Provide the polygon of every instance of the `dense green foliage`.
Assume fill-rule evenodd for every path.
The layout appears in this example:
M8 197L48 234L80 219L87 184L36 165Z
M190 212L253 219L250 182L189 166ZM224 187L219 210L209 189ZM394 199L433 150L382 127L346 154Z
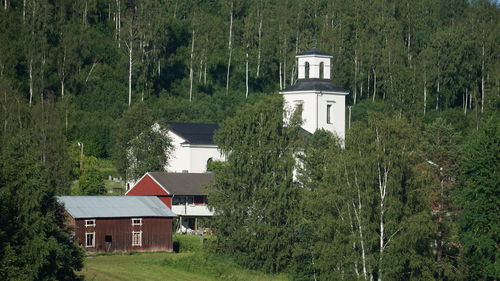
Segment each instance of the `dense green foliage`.
M332 67L333 81L338 85L350 90L349 103L355 107L361 101L382 101L395 111L408 116L423 116L435 110L454 108L469 112L488 111L495 105L494 98L498 96L499 56L498 48L499 36L498 4L494 1L480 0L365 1L323 0L308 2L299 0L261 1L225 0L209 1L118 1L112 0L80 1L4 1L5 7L0 10L0 77L6 80L32 104L39 103L51 93L55 96L69 141L79 141L85 144L87 156L109 157L116 141L114 131L124 110L136 103L145 103L150 107L155 120L221 122L247 101L253 103L261 93L269 94L294 83L297 71L294 54L311 48L315 37L319 49L333 54Z
M89 168L91 169L86 169L82 175L79 179L78 186L79 187L78 194L81 195L101 195L106 193L103 176L98 170L94 168Z
M456 191L456 200L460 210L460 215L458 220L459 234L463 249L463 257L468 268L466 280L497 280L500 275L500 267L498 259L500 255L498 246L500 242L500 196L499 192L500 180L499 172L500 162L500 126L498 114L492 116L481 125L476 134L470 136L462 147L463 151L462 157L459 162L460 171L458 181L461 188Z
M430 246L436 231L430 212L428 195L429 185L423 164L419 136L414 128L403 119L390 117L379 114L371 114L366 122L356 122L345 138L345 148L341 149L338 141L332 136L321 131L316 133L304 154L301 176L304 209L303 228L308 230L297 249L296 264L303 265L304 258L309 266L305 268L294 266L299 280L310 280L312 274L319 280L339 280L343 278L350 280L432 280L434 255Z
M498 2L485 0L372 0L262 1L226 0L204 1L155 0L137 1L105 0L83 1L43 0L3 1L0 10L1 175L0 180L0 277L4 279L68 279L81 265L80 253L69 241L53 196L69 193L71 180L88 176L79 169L79 159L112 158L121 175L131 179L152 170L159 170L167 163L170 141L161 134L165 128L150 126L157 120L225 122L216 139L229 161L212 165L217 174L209 201L221 211L214 221L218 250L235 256L242 265L271 272L291 270L297 279L383 279L494 280L498 275L498 122L500 62L500 22ZM283 128L281 102L267 97L296 82L297 70L295 55L314 46L332 54L332 82L350 91L346 143L341 143L325 132L318 132L308 140L309 144L297 153L297 125ZM299 182L292 178L296 158L300 159ZM80 153L77 142L84 144L84 157ZM379 187L387 187L383 197Z
M299 128L297 122L283 128L283 102L279 99L270 98L238 111L235 116L226 120L216 136L219 147L227 156L226 162L217 171L214 183L209 190L209 204L216 208L219 215L213 218L211 227L217 234L216 246L218 251L235 256L238 262L251 268L261 269L267 272L278 272L287 267L295 237L295 228L297 216L298 190L293 181L293 156L296 151Z
M166 126L160 122L155 124L150 110L143 104L137 104L125 111L116 131L116 140L112 155L116 166L121 173L126 175L126 179L138 179L147 172L152 171L159 171L163 170L168 161L172 146L170 138L168 136Z
M0 132L0 202L0 280L77 280L74 270L82 269L82 251L72 240L66 226L62 208L57 202L54 195L63 192L69 192L68 180L70 169L63 164L70 162L65 149L67 145L58 125L57 119L53 120L54 108L47 101L30 108L17 93L2 88L2 100L5 101L0 112L3 122Z

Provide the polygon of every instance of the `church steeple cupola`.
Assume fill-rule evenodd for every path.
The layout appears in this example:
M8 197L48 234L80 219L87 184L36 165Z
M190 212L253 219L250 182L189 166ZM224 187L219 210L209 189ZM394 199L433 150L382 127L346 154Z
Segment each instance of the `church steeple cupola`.
M296 57L298 61L298 79L331 79L331 66L330 61L333 56L329 54L322 52L315 48L312 49L298 54L297 53Z
M279 91L283 95L286 114L284 118L286 122L289 115L292 116L293 111L300 109L302 113L302 128L311 133L319 129L325 129L335 134L343 140L345 133L345 98L350 92L337 86L331 82L331 60L333 56L314 48L296 55L298 66L298 75L296 83Z

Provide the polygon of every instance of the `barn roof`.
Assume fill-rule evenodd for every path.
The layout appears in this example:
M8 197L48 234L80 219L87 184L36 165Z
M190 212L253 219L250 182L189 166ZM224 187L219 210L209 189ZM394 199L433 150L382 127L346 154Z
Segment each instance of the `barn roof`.
M74 218L102 218L125 217L177 217L160 199L155 196L57 196L58 201L62 203L69 214Z
M202 191L202 186L209 184L214 180L214 174L210 173L179 173L157 172L149 172L148 174L159 184L171 194L176 195L206 195L206 193Z
M214 143L213 137L216 130L219 129L219 125L211 123L197 123L175 122L165 122L170 126L170 130L186 140L189 144L208 144L213 145Z
M346 95L349 93L348 91L335 85L328 79L323 79L312 78L308 79L298 79L297 83L284 89L280 90L280 92L308 91L316 91L335 92L340 93Z

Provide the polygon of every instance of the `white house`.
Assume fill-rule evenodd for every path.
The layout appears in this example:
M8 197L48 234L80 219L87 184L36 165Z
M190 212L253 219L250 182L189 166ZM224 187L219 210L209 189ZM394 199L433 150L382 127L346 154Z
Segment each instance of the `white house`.
M285 119L289 117L294 110L300 107L302 110L302 117L303 121L302 128L313 134L317 129L325 129L335 134L343 140L345 136L345 98L349 93L348 91L336 86L330 81L331 73L331 62L332 55L322 52L314 48L311 50L297 54L298 64L298 79L295 84L284 89L280 90L285 102Z
M212 161L223 161L224 157L218 149L217 145L214 142L214 133L220 127L216 124L201 123L171 122L167 122L169 129L168 134L172 141L174 147L170 158L165 170L169 172L186 173L203 173L207 172L207 164Z

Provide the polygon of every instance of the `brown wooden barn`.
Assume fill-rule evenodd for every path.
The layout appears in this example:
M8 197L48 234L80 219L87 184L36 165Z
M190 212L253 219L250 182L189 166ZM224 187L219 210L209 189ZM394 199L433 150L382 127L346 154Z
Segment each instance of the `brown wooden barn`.
M116 252L139 251L172 251L172 218L177 216L162 202L155 196L62 196L57 199L63 204L68 217L69 224L75 226L75 237L88 252Z

